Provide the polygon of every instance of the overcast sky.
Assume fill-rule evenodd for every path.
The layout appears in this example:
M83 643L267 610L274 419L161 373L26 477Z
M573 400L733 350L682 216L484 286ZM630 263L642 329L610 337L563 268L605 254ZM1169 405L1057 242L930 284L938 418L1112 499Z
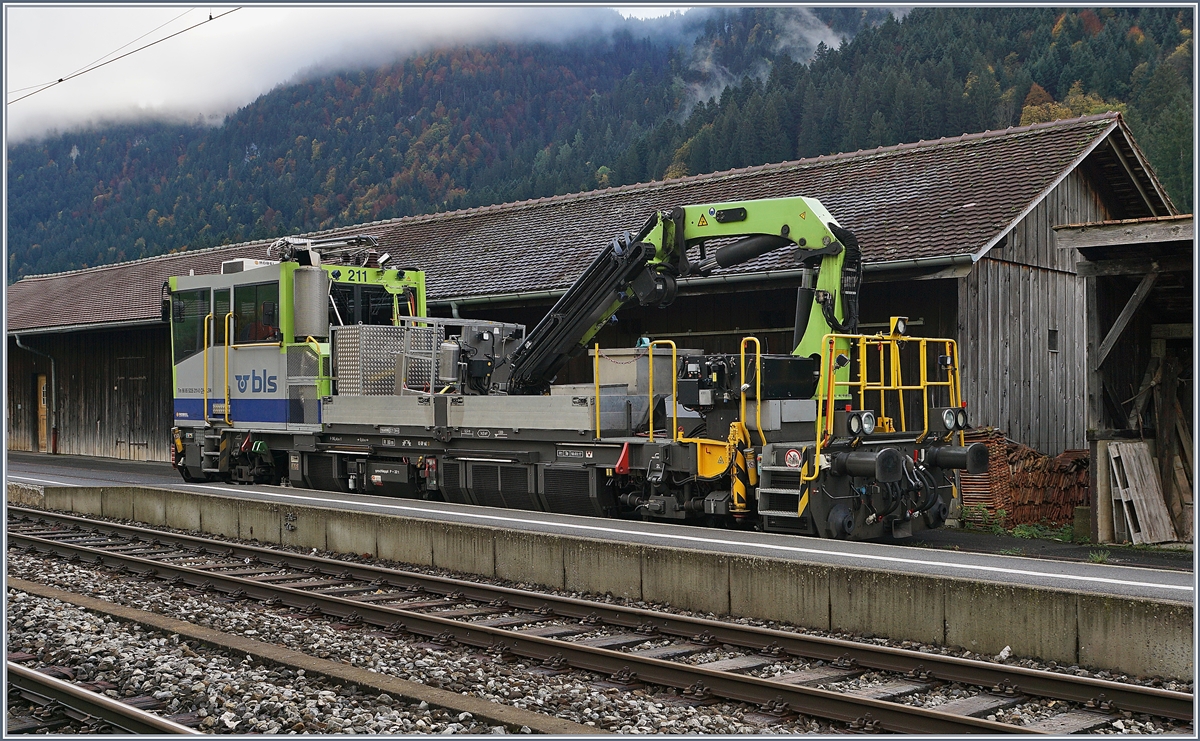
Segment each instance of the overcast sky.
M247 7L220 18L235 6L79 7L5 6L5 54L6 130L9 141L20 141L54 131L64 131L102 121L154 116L215 122L279 84L316 69L346 68L381 64L437 44L499 39L559 39L605 31L622 22L621 17L654 18L685 7L577 7ZM43 85L208 20L210 12L217 19L88 73L18 100Z

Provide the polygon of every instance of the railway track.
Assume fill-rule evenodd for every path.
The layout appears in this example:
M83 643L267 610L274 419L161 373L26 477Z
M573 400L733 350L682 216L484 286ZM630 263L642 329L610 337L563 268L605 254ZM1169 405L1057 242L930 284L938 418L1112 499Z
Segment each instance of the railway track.
M457 643L541 663L534 671L553 673L581 669L607 676L606 684L633 689L645 683L677 688L681 703L701 704L723 698L759 705L763 725L795 713L847 723L852 730L921 733L1073 733L1105 726L1131 712L1191 722L1193 695L1166 690L684 616L298 554L43 511L9 507L8 545L102 565L200 590L212 590L230 599L251 599L356 626L381 628L394 634L412 634L438 644ZM1072 706L1063 713L1031 725L1020 726L979 718L1036 697L1054 698ZM984 690L930 709L904 702L949 681ZM868 672L887 672L885 682L841 692L821 688ZM779 676L753 676L762 667L791 661L805 664L800 670ZM715 661L695 662L719 647L735 647L735 655Z
M9 717L6 724L6 733L10 735L33 733L54 733L69 728L77 732L81 730L98 734L123 733L165 735L199 735L199 731L132 705L112 699L91 688L72 683L26 667L9 660L6 664Z

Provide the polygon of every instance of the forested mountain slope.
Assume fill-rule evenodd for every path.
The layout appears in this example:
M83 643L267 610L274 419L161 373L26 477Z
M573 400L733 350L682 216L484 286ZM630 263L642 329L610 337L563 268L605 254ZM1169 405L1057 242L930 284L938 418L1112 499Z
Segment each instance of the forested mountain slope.
M1111 109L1121 109L1178 207L1190 211L1192 180L1191 10L1178 8L1097 10L1032 8L918 9L897 21L881 10L774 8L694 11L681 19L683 44L621 30L610 37L550 44L504 44L436 50L377 69L338 73L276 88L212 128L155 123L125 124L10 146L7 154L9 278L424 212L502 202L944 136ZM816 43L841 38L836 48Z

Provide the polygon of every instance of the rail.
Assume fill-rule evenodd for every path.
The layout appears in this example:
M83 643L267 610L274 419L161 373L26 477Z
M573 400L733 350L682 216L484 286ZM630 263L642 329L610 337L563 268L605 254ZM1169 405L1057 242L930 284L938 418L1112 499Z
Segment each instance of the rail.
M203 735L201 732L56 678L38 672L10 661L6 663L6 672L10 690L29 692L58 702L62 705L103 721L127 733L142 734Z
M648 384L649 406L649 417L648 421L649 429L648 442L653 443L654 439L654 421L653 417L654 409L654 350L656 346L662 345L671 347L672 367L672 430L671 439L676 442L679 438L677 383L678 371L677 348L674 342L670 340L654 340L648 345L649 365L649 379Z
M916 680L954 682L989 688L1010 688L1014 697L1027 694L1130 711L1189 721L1193 718L1193 695L1169 690L897 648L606 603L301 554L20 507L9 507L8 536L12 546L57 554L149 576L246 598L267 600L314 613L433 637L446 633L468 646L487 647L500 644L517 655L539 660L559 657L575 668L610 672L624 665L646 681L687 688L700 679L718 696L764 703L781 694L794 710L833 719L854 720L869 711L885 730L933 733L991 732L1030 733L1033 729L836 693L646 657L518 633L479 622L457 622L432 613L413 612L421 605L382 605L374 595L395 589L397 602L434 594L453 601L491 605L495 612L517 611L636 631L642 634L708 641L708 645L727 644L780 657L806 657L840 666L903 673ZM339 581L338 595L304 590L295 585L256 580L246 570L248 563L259 576L284 569L298 573L316 590ZM185 566L177 559L183 552L206 556L213 564ZM366 592L372 599L357 602L351 595Z

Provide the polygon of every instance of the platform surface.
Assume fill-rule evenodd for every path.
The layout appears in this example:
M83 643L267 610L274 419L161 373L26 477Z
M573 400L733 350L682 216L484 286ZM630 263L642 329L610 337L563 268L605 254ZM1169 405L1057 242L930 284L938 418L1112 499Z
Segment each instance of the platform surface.
M243 486L227 484L186 484L169 464L67 456L53 456L10 452L7 456L7 478L11 482L50 486L143 486L273 501L474 524L478 525L701 550L888 571L1188 603L1194 603L1195 575L1190 569L1193 553L1155 554L1146 562L1160 567L1131 566L972 552L972 544L984 544L983 550L994 549L993 539L978 534L941 530L904 545L837 541L780 534L702 528L693 526L584 517L267 486Z

